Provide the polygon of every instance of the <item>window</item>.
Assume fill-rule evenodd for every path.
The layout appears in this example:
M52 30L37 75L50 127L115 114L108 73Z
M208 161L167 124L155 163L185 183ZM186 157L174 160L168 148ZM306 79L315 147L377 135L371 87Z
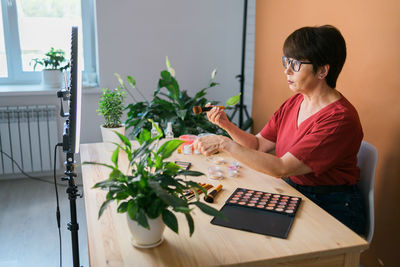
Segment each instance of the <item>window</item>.
M36 58L40 58L53 47L64 50L68 59L70 56L70 49L71 43L70 39L72 26L78 26L79 30L79 51L83 51L80 55L79 59L83 67L83 79L85 85L96 85L96 67L94 13L94 0L1 0L0 25L0 84L36 84L40 83L41 77L41 67L39 64L36 69L33 69L32 59Z

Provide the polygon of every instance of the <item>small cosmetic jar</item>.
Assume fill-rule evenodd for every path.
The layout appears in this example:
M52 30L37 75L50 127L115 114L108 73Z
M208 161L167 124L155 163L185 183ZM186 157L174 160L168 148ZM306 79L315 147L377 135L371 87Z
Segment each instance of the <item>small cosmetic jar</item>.
M208 168L208 177L211 179L218 180L223 179L222 171L220 167L216 166L212 166Z
M233 162L232 162L230 166L233 166L237 168L238 170L240 167L240 162L236 161L235 161Z
M238 170L236 166L231 166L233 165L229 166L228 167L228 176L231 177L236 177L238 174Z
M208 160L212 162L217 165L221 165L225 164L225 162L224 158L217 156L210 156L206 158L208 159L206 160Z
M191 145L197 138L197 136L195 135L182 135L178 137L180 138L178 139L185 141L184 143L180 145L181 150L184 151L184 147L188 145Z
M183 154L187 155L191 155L193 150L192 149L192 145L186 145L182 148L184 148L183 150Z

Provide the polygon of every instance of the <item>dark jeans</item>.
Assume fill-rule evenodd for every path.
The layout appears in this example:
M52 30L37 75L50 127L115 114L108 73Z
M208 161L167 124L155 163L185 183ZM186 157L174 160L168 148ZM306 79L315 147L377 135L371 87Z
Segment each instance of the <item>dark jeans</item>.
M335 191L323 193L318 193L312 192L312 186L298 186L287 177L286 182L295 188L308 198L344 224L358 234L365 236L366 232L366 214L363 202L363 198L359 190L356 186L349 187L349 190L336 192Z

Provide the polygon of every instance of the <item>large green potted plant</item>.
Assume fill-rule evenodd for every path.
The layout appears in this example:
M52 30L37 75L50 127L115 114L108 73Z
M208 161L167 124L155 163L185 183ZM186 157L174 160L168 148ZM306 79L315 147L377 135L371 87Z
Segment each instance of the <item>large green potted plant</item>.
M126 106L128 110L126 124L127 129L132 129L131 136L137 136L142 128L151 130L151 124L147 119L151 119L158 123L164 131L167 126L168 122L172 122L173 131L175 136L186 134L213 133L226 135L225 131L208 121L207 117L203 114L193 114L193 106L203 106L210 102L217 105L217 101L208 101L206 97L207 90L218 85L214 80L215 79L216 69L212 72L210 81L207 86L196 93L193 97L189 96L186 90L181 90L174 76L175 72L171 67L167 57L166 60L167 70L161 71L161 76L158 82L158 86L153 95L152 100L147 100L141 92L136 86L136 80L131 76L127 76L128 84L139 93L143 101L137 101L135 97L131 94L134 102ZM129 91L123 79L117 74L120 86ZM228 103L233 106L236 102L231 102ZM240 100L237 96L235 99Z
M42 84L44 87L55 88L61 88L63 84L63 71L68 69L70 65L69 61L65 57L65 52L61 49L54 49L52 46L49 51L41 58L36 58L31 61L34 63L33 69L36 70L37 65L41 65L43 67L42 74Z
M121 133L119 134L125 135L125 126L122 122L122 118L124 107L125 107L123 102L126 95L125 91L119 87L115 88L116 89L103 88L97 112L104 117L104 124L101 125L101 131L104 143L108 151L112 151L116 148L114 143L121 143L119 138L115 133L115 131Z
M156 143L162 135L160 128L155 125L159 135L152 138L149 130L143 129L137 139L139 146L132 144L125 136L118 134L122 142L114 152L111 159L112 165L103 163L84 162L83 164L93 164L102 165L112 170L107 179L96 184L93 188L100 188L108 192L105 200L99 210L99 218L109 203L117 201L117 213L127 213L128 224L133 236L132 244L141 247L152 247L162 243L162 233L165 225L178 234L178 222L174 213L184 213L189 226L190 236L194 231L194 223L191 212L195 206L206 214L214 216L223 216L220 212L200 201L197 190L205 191L198 183L188 180L187 176L199 176L204 174L196 171L184 170L173 162L166 161L183 141L174 139L165 142L155 150ZM130 163L130 173L127 174L119 168L118 159L121 150L126 154ZM187 190L193 190L196 196L195 200L189 201L186 194Z

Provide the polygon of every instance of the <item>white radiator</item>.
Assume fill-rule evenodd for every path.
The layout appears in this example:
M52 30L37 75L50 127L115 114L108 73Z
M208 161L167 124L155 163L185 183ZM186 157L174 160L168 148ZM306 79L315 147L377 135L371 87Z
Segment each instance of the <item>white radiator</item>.
M13 158L23 171L29 174L46 173L51 174L53 170L54 154L54 148L58 141L59 131L58 132L57 121L56 106L51 105L45 106L30 106L8 107L0 107L0 150L5 153L0 153L0 178L4 179L7 178L21 177L23 176L17 165L13 163L9 157ZM56 167L59 168L59 162L57 159Z

